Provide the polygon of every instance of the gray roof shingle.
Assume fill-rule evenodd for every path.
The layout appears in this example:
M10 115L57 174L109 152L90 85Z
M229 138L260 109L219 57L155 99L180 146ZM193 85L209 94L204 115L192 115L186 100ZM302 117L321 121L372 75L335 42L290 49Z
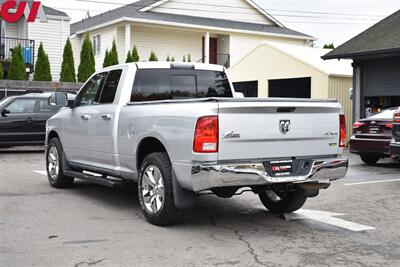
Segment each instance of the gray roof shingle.
M143 0L100 14L75 23L71 24L71 35L89 28L124 17L130 18L154 20L158 21L180 23L203 26L216 27L230 29L235 29L268 33L290 35L299 37L303 37L306 39L314 40L316 38L287 28L276 26L241 22L219 19L214 19L181 15L151 12L152 11L140 12L141 9L158 1L159 0Z
M400 10L379 22L365 31L355 37L322 57L323 59L346 58L353 58L358 56L388 52L400 51Z

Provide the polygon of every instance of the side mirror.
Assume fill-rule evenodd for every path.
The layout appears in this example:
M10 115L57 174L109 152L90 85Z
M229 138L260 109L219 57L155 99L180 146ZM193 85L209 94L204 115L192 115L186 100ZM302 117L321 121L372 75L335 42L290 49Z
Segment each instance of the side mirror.
M244 94L240 92L235 92L235 98L245 98Z
M48 99L48 103L50 106L54 106L63 107L69 106L68 97L67 93L58 92L51 94L51 95Z
M4 109L1 110L1 116L6 117L8 117L5 115L10 114L10 111L4 108Z

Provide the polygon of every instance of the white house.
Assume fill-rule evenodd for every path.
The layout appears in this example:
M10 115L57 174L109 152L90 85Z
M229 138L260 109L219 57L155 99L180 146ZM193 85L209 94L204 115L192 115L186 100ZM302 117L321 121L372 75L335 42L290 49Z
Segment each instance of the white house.
M228 0L224 1L208 0L187 0L183 1L175 0L141 0L105 13L71 24L71 41L73 45L76 64L79 64L79 54L84 36L88 34L93 43L97 70L102 67L106 49L111 49L113 39L116 40L120 63L125 61L127 53L133 46L137 47L141 61L149 59L150 51L154 51L160 60L164 60L169 56L181 61L184 55L190 54L192 61L221 64L230 67L264 41L276 41L303 46L307 46L315 38L287 28L251 0Z
M48 54L51 67L52 79L58 82L61 69L63 50L66 40L70 34L70 17L65 13L46 6L41 6L39 13L35 22L27 23L25 17L21 18L17 23L9 23L3 20L0 20L1 29L0 42L0 58L2 61L9 62L11 58L11 50L16 46L21 45L23 50L24 60L28 68L32 70L37 57L37 53L40 42L42 42L46 53Z

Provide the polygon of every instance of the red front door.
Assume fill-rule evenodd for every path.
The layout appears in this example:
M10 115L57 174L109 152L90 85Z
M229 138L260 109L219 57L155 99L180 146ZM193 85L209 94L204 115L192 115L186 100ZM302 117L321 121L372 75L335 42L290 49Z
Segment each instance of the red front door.
M209 63L212 64L217 64L218 59L218 55L217 50L218 52L218 39L216 38L210 38L209 51ZM204 43L204 38L203 36L202 43L202 52L203 58L202 62L204 63L205 55Z

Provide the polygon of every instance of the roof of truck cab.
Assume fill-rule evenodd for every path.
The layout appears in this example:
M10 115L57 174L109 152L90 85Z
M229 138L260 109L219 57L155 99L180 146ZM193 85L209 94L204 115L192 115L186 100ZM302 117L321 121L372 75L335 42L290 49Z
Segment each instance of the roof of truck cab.
M199 63L177 62L174 62L158 61L156 62L139 62L135 63L138 69L162 69L183 68L193 68L197 70L207 70L220 71L224 71L224 67L220 65L211 64Z

